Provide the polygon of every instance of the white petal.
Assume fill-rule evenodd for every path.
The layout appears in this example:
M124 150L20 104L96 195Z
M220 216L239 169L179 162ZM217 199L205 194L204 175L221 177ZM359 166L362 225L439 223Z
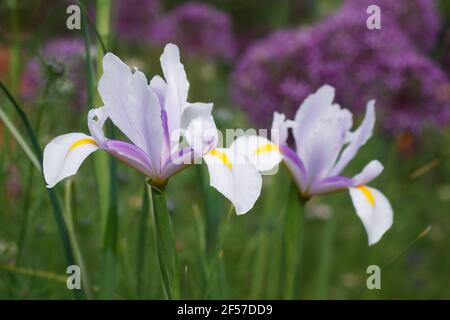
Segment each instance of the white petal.
M357 214L362 221L367 233L369 245L377 243L388 229L392 226L393 220L393 211L391 205L385 195L376 189L364 186L353 188L348 188Z
M355 186L364 185L368 183L374 179L382 173L383 169L384 169L382 164L377 160L373 160L367 164L362 171L362 172L354 176L352 179Z
M292 127L294 123L292 120L286 120L286 116L282 113L274 112L271 130L271 140L278 145L285 143L288 137L288 129Z
M202 116L197 117L192 120L187 128L185 135L188 143L193 150L196 155L202 155L214 148L217 144L219 138L216 126L213 117L209 115L204 117Z
M159 76L157 75L153 77L150 82L150 87L154 90L157 95L159 99L161 107L162 106L164 106L165 94L167 86L164 80Z
M293 129L294 138L296 142L296 147L297 151L300 151L303 144L304 137L306 137L306 134L315 123L317 118L321 115L323 111L329 107L333 102L334 97L335 93L335 89L329 85L325 85L318 89L316 93L309 95L300 106L296 113L295 120L295 125Z
M116 126L135 144L144 149L144 142L137 132L135 126L131 120L128 108L128 98L132 77L131 69L115 55L111 53L107 53L103 59L103 74L100 79L98 85L98 90L108 114L115 126Z
M189 84L183 64L180 61L180 55L178 47L173 44L167 44L164 49L164 51L160 58L162 68L167 85L165 93L165 102L164 107L167 113L168 119L168 127L171 139L171 141L178 141L178 129L180 129L182 112L186 106L189 87Z
M254 166L250 163L246 157L228 148L218 148L214 149L203 157L208 167L210 178L210 185L216 189L232 202L238 215L244 214L250 210L254 205L260 194L262 185L262 179L259 173Z
M328 85L324 85L313 94L307 97L298 110L295 118L295 122L293 126L293 133L296 145L296 149L297 153L302 160L308 173L308 180L305 184L310 185L329 175L345 141L349 130L352 124L352 114L347 110L342 108L337 104L333 104L335 89Z
M279 149L278 145L261 136L252 135L250 136L243 136L239 137L234 141L230 147L231 149L235 150L241 154L245 155L256 168L259 171L264 174L273 174L274 169L276 169L282 159L282 156Z
M332 170L331 175L339 175L345 168L350 161L354 158L360 147L364 145L372 135L373 130L375 122L375 102L376 101L372 100L368 102L366 109L366 113L362 123L358 129L353 133L351 133L349 145L345 148L336 164Z
M192 120L195 118L200 117L207 117L211 116L213 107L213 103L204 103L198 102L196 103L187 103L185 108L183 111L181 121L181 128L187 128Z
M88 125L91 135L96 141L99 146L103 145L106 140L103 130L103 126L108 117L107 113L104 107L98 107L100 108L95 108L90 110L88 113Z
M99 149L94 139L91 137L82 133L71 133L59 136L54 139L45 147L43 155L43 167L44 177L47 183L47 187L51 188L60 181L67 177L75 175L82 163L90 154Z
M156 171L160 170L163 139L163 130L161 116L161 109L158 98L152 89L148 86L146 77L142 72L136 71L133 75L128 100L128 112L130 120L142 140L143 146L136 145L147 152L152 162L152 166Z

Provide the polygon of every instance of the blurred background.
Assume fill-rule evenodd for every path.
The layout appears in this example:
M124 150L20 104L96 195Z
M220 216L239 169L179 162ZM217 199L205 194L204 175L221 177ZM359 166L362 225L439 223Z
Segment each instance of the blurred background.
M292 117L304 98L325 83L336 87L338 103L354 112L358 125L368 99L377 99L377 122L374 136L363 148L345 173L351 175L358 173L369 160L378 159L385 165L385 172L372 184L387 195L394 208L394 224L378 244L368 248L365 232L346 192L312 199L301 216L301 265L295 287L297 299L450 299L450 81L450 0L282 0L278 1L226 0L189 2L172 0L142 0L83 2L81 30L68 30L66 8L75 1L38 0L34 1L3 0L0 4L0 79L9 89L29 118L41 147L60 134L71 132L87 132L86 119L88 109L101 105L96 92L98 56L104 55L98 37L102 38L105 46L131 66L136 66L148 75L160 74L159 57L165 44L171 41L179 46L190 84L189 101L214 102L214 117L219 128L268 128L275 110ZM290 178L283 165L278 175L264 177L262 196L246 216L232 216L227 223L228 201L209 186L206 167L196 166L186 170L169 181L167 195L177 242L184 298L278 299L284 297L282 256L284 222ZM95 159L89 159L83 165L76 177L56 187L56 194L71 232L76 236L90 282L91 298L164 298L153 239L143 209L144 182L141 174L118 162L117 169L116 217L112 228L104 203L111 200L102 188ZM0 217L0 299L54 299L75 297L65 284L67 263L57 223L42 178L25 153L11 127L26 139L26 130L6 94L0 95ZM373 263L382 267L382 290L367 290L367 267ZM381 30L368 30L366 7L376 3L381 9ZM214 260L216 244L224 233L223 252ZM112 263L108 255L108 248L113 248Z

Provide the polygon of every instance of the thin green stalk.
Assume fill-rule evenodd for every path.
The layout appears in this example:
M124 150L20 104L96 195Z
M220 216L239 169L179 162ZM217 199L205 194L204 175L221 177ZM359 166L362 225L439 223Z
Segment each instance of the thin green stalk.
M296 185L292 183L289 193L289 198L285 215L283 241L283 258L284 266L283 270L284 286L283 291L285 299L295 299L298 297L299 289L299 278L300 264L303 248L303 230L302 226L303 222L303 214L305 201L301 200Z
M56 281L65 284L67 280L67 276L55 274L47 271L31 269L27 268L19 267L12 265L4 265L0 264L0 269L3 270L16 274L24 275L26 276L35 277L47 280Z
M64 215L65 221L69 235L70 242L74 252L74 256L77 263L81 270L81 279L86 295L87 299L92 299L92 294L90 282L89 277L89 273L85 265L84 261L75 232L74 221L72 211L72 204L73 200L72 191L72 179L67 179L65 186L65 208Z
M85 47L85 63L87 71L86 75L87 85L88 90L87 91L87 99L88 107L91 108L94 102L94 81L95 77L94 70L92 62L91 53L91 44L89 30L87 22L89 18L84 6L80 1L77 1L79 5L83 8L82 23L83 35Z
M118 226L119 228L118 219L117 196L116 163L114 157L110 157L109 166L110 183L109 190L109 207L105 230L103 248L103 281L102 285L104 298L109 299L113 298L113 296L117 283L116 275L117 273L118 251ZM113 132L110 132L112 139L114 136ZM108 128L112 131L112 125Z
M276 228L282 228L279 224L273 225L273 218L278 219L279 213L279 204L287 202L289 194L289 186L285 182L289 177L284 167L280 167L276 176L270 177L272 180L270 186L262 189L264 193L262 197L263 205L263 212L258 237L258 242L253 259L254 259L251 286L250 299L255 299L268 298L268 294L277 290L265 290L264 287L266 284L276 287L276 280L273 273L269 273L271 265L280 263L280 259L273 259L274 251L274 245L278 244L277 238L280 232L276 232ZM269 178L266 181L270 182ZM274 274L279 276L279 273Z
M112 298L114 293L117 282L116 278L118 257L118 216L117 193L117 183L116 160L110 156L109 161L109 166L104 154L96 158L95 164L100 198L100 206L102 213L102 226L104 238L103 249L103 274L102 285L104 298ZM95 30L97 35L97 75L103 74L102 65L102 60L104 52L108 46L108 42L110 27L111 0L97 0L96 5L96 26ZM108 123L109 136L114 139L114 130L112 124ZM95 105L101 105L100 97L96 95ZM105 170L109 167L109 173ZM85 13L86 18L89 19L89 17ZM98 50L101 46L102 50Z
M33 177L33 168L31 164L28 166L26 182L26 187L23 204L22 209L23 215L21 218L21 227L19 232L19 236L17 242L17 253L16 266L20 266L22 262L24 246L25 246L25 241L28 229L29 219L29 214L31 202Z
M17 102L11 93L4 84L0 80L0 87L3 91L9 100L12 104L15 110L18 114L24 126L28 136L31 142L31 146L35 153L40 163L42 162L42 154L41 149L36 136L29 120L26 114Z
M17 0L10 0L11 8L11 26L12 42L10 48L10 74L11 88L13 93L17 95L19 85L20 71L20 56L21 52L20 35L20 19L19 12L17 6L18 3Z
M210 294L211 290L213 287L214 277L216 272L220 271L221 265L221 261L223 261L223 254L224 256L223 249L224 243L229 230L232 213L234 208L232 204L231 204L225 218L225 222L223 223L221 231L217 242L216 251L215 255L213 256L213 260L210 266L210 269L208 277L207 286L204 296L205 300Z
M180 282L178 270L178 260L176 250L176 243L171 221L167 208L164 191L149 184L147 186L147 190L151 204L155 228L156 246L163 285L165 291L168 299L180 299Z
M145 298L146 281L147 277L145 275L147 263L147 254L148 232L149 228L148 224L150 208L149 201L149 196L145 185L143 196L143 201L139 220L139 224L137 252L136 280L136 295L139 300Z
M217 240L218 228L221 216L218 213L218 211L215 207L216 202L212 200L213 195L209 192L209 183L205 179L202 166L196 164L195 169L197 174L197 178L199 182L199 189L201 195L201 199L203 199L203 210L205 218L206 224L205 237L206 235L206 247L207 253L211 256L214 254L215 246Z
M329 219L325 221L324 234L322 238L322 242L320 250L320 258L318 266L317 277L315 291L316 299L328 299L328 290L331 267L333 252L333 248L336 226L337 217L333 215Z
M207 250L206 237L205 224L198 205L194 204L193 206L194 222L198 239L197 252L198 259L200 266L202 283L199 287L201 293L205 292L208 281L208 254Z
M3 110L1 106L0 107L0 118L11 133L19 145L23 150L35 168L40 172L41 172L41 167L40 163L38 159L34 153L25 141L23 137L4 111Z

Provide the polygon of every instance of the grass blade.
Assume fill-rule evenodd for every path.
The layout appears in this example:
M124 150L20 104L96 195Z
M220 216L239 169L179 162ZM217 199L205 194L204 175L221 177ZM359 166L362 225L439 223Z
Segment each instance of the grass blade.
M69 239L74 252L75 259L77 263L81 270L81 279L84 290L88 299L91 299L92 297L91 287L89 277L89 273L86 267L78 242L76 235L75 230L72 211L72 204L73 200L72 191L72 180L68 179L65 184L65 208L64 212L65 220L69 234Z
M35 168L40 172L41 172L41 165L38 159L26 142L16 127L3 110L1 106L0 107L0 118L11 133L17 142L23 150Z
M140 214L137 247L137 255L136 278L136 295L138 299L142 299L145 297L146 281L145 272L147 264L147 255L148 231L149 227L148 224L150 208L149 201L149 196L147 192L147 187L144 185L143 201L141 210Z
M75 261L71 246L67 228L64 220L64 216L57 196L55 190L47 188L47 191L56 223L60 236L66 260L68 265L74 265ZM42 151L30 122L26 114L3 83L0 80L0 86L3 91L14 107L20 118L25 128L31 142L36 155L40 163L42 163ZM76 298L85 298L84 290L73 290Z

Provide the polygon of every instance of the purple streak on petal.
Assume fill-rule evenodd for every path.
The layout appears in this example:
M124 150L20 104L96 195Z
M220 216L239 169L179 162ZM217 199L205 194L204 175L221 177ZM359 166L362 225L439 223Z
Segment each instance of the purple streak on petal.
M280 151L284 157L284 160L293 177L297 184L299 189L302 193L306 193L306 180L307 174L304 165L302 161L298 156L295 151L294 151L286 145L280 145Z
M162 108L161 106L161 117L163 130L164 142L170 151L170 137L169 133L168 124L167 113L163 106Z
M128 165L136 169L147 176L151 177L155 175L151 166L150 158L143 150L132 144L125 142L117 140L107 140L104 144L104 148L107 152L111 154Z
M161 175L162 178L167 179L178 172L184 169L188 166L192 164L197 163L197 160L201 160L201 156L195 155L193 149L190 147L185 147L174 153L170 157L166 162L163 167Z
M310 192L311 195L316 195L333 192L339 191L343 189L347 189L353 185L353 181L351 178L340 176L331 176L333 177L328 177L321 180L317 182L311 187Z

